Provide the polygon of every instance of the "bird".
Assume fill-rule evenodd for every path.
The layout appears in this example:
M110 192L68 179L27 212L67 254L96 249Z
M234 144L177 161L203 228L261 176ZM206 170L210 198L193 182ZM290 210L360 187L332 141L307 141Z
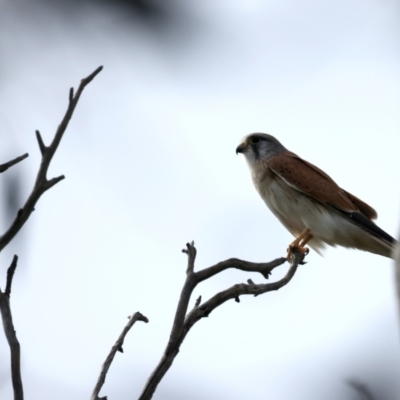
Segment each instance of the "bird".
M306 244L321 255L326 245L353 248L377 254L386 257L393 258L393 250L397 243L395 239L379 227L373 222L377 217L377 213L372 207L352 194L343 189L327 174L319 168L290 151L285 147L273 136L265 133L251 133L243 138L236 150L236 154L242 153L247 161L255 188L269 209L295 238L288 248L288 261L291 256L291 250L296 249L306 255L309 250Z

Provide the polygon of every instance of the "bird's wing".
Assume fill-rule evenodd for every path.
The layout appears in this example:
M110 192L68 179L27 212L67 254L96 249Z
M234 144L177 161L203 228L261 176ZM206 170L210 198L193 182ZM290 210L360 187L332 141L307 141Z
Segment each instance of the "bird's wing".
M395 243L395 240L371 221L377 217L376 211L371 207L353 195L343 190L324 172L312 164L302 159L293 153L287 151L274 157L267 162L270 169L290 186L299 191L319 201L332 207L361 227L377 237L391 244Z
M344 192L347 196L352 202L365 216L371 220L373 220L377 219L377 214L376 210L355 196L345 190L343 190Z
M299 191L321 202L329 205L346 212L359 212L358 208L345 193L328 175L318 168L302 159L293 153L287 151L272 158L268 162L269 168L290 186Z

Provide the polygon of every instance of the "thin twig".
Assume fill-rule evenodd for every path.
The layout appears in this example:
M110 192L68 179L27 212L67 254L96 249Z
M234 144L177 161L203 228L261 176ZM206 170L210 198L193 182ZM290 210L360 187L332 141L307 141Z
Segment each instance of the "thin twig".
M9 298L11 294L12 281L17 265L18 260L18 256L16 255L14 255L12 262L10 266L7 271L7 277L6 284L5 293Z
M41 152L42 156L44 155L47 149L47 148L44 143L41 135L39 131L40 130L36 130L35 132L39 148L40 152Z
M194 307L196 308L201 304L202 296L200 295L197 299L195 303L195 306Z
M262 274L264 278L268 279L274 269L279 266L285 263L288 260L284 257L282 257L266 263L256 263L240 260L241 259L232 258L197 272L198 279L201 281L208 279L224 270L232 268L241 270L249 272L258 272Z
M103 386L109 369L117 351L122 351L122 347L125 337L136 321L140 320L147 323L149 319L143 315L139 312L137 312L130 317L128 322L117 340L111 350L101 368L101 371L91 396L91 400L98 400L107 399L107 397L98 398L98 396L102 387Z
M287 284L293 277L298 267L303 261L305 255L294 252L294 256L291 262L291 266L285 277L276 282L265 284L239 284L217 294L201 305L196 302L194 308L186 315L191 294L198 283L203 281L228 268L234 268L249 272L257 272L268 278L272 270L287 261L286 258L280 258L268 263L254 263L236 259L230 259L219 263L215 265L197 272L193 272L196 250L193 244L187 243L187 249L183 250L188 256L188 262L187 277L183 286L175 315L175 317L168 344L159 363L149 378L138 400L147 400L151 399L159 383L172 364L186 335L193 325L202 318L207 316L216 308L232 298L240 301L238 296L250 294L256 296L260 294L279 289Z
M41 195L64 178L64 176L60 176L49 180L47 178L47 174L49 166L65 132L81 95L84 89L104 67L99 67L91 74L87 78L82 79L75 95L71 97L71 90L69 97L69 103L65 114L57 130L52 142L49 146L45 146L39 131L35 131L38 143L42 156L41 162L34 186L24 206L18 211L17 215L9 228L0 238L0 251L2 251L8 243L12 240L28 219ZM28 156L23 155L17 162ZM15 160L8 163L15 163Z
M14 256L12 263L8 269L7 278L6 289L4 293L0 290L0 311L2 318L4 332L10 348L11 362L11 371L14 396L14 400L23 400L24 397L23 392L23 386L21 377L20 356L20 345L18 341L13 323L10 305L10 297L12 280L17 264L18 257Z
M14 159L10 161L3 164L0 164L0 173L4 172L5 171L12 166L27 158L29 155L30 154L26 153L25 154Z
M194 272L194 267L197 251L195 247L194 246L194 241L191 242L186 244L187 248L182 250L182 252L187 254L188 256L188 264L186 272L187 275L189 275Z

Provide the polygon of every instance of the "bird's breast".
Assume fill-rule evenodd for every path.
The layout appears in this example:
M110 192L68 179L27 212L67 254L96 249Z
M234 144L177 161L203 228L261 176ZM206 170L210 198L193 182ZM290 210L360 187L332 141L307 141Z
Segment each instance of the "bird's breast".
M272 212L290 232L294 235L301 233L306 226L307 217L311 212L314 213L316 206L309 197L299 192L288 185L265 165L260 165L252 170L252 178L256 189L265 203Z

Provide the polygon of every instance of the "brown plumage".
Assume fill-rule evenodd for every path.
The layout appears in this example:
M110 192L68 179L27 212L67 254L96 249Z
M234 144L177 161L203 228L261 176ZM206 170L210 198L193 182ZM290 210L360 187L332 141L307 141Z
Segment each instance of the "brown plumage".
M287 183L295 189L312 197L318 200L347 212L358 212L359 210L342 189L325 173L317 167L310 163L302 159L292 152L287 151L267 161L268 167Z
M275 138L270 135L259 133L246 136L236 151L244 154L250 168L254 184L266 204L287 229L296 237L307 231L306 237L311 247L318 251L324 247L324 243L334 246L352 247L386 256L391 258L393 248L397 242L388 234L376 225L373 220L377 218L377 213L373 208L355 196L341 188L332 178L319 168L289 151Z

